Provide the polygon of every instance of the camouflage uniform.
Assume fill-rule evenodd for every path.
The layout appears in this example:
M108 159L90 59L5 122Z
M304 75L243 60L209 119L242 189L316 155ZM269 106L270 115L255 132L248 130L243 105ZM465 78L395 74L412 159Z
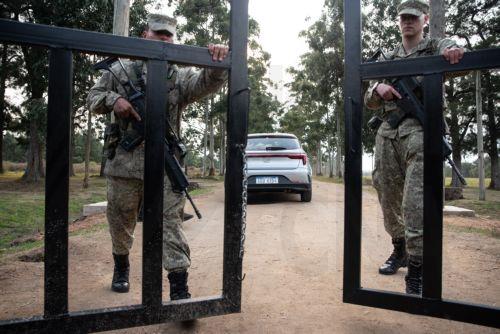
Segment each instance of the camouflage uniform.
M377 83L372 82L365 95L365 105L370 109L383 109L382 117L384 121L379 128L376 136L375 155L375 167L373 173L373 184L377 191L384 217L384 227L394 240L405 237L409 256L422 256L423 236L423 128L415 118L405 118L396 129L392 128L386 120L390 114L400 112L394 102L382 100L375 92ZM442 54L446 48L457 46L455 42L449 39L443 39L439 40L424 38L415 48L406 52L402 44L398 45L387 57L392 60ZM423 80L419 76L417 80Z
M113 247L113 254L124 255L128 254L133 242L138 210L143 194L144 150L144 142L131 152L127 152L118 146L114 157L106 161L105 173L107 177L108 185L107 193L108 199L107 215ZM166 111L175 130L179 136L181 120L181 112L188 104L196 101L209 94L218 90L225 81L227 76L224 70L206 69L197 71L192 68L178 68L174 65L170 67L168 78L168 97L169 105ZM163 265L169 272L184 270L190 266L190 250L181 225L181 216L185 201L184 194L173 191L169 179L165 175L164 184L163 221ZM109 72L105 72L89 92L87 102L91 111L102 114L112 112L115 101L120 97L126 97L126 93ZM138 74L146 81L146 64L142 61L135 61L123 60L124 67L132 81L138 81ZM117 75L122 83L128 79L117 61L112 68L113 72ZM122 134L131 125L127 120L117 119Z

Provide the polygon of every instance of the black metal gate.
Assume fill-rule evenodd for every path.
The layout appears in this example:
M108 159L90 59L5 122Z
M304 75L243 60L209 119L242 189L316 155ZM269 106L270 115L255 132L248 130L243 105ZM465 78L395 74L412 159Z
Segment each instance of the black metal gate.
M0 41L6 43L41 46L50 49L47 128L45 228L45 267L44 316L0 321L0 333L18 333L93 332L240 312L241 304L241 280L244 233L243 164L243 155L246 142L249 99L247 64L248 0L231 1L230 56L220 63L213 62L206 48L170 44L141 39L4 20L0 20ZM147 102L144 190L143 278L142 291L142 304L77 312L68 312L68 209L70 116L72 107L72 52L79 52L145 59L148 68ZM165 80L168 63L223 68L229 70L229 100L227 142L227 172L225 182L224 247L223 262L223 295L207 298L196 298L166 303L162 303L162 211L163 183L164 169L163 164L164 112L167 102Z
M459 64L451 65L441 56L435 56L385 62L369 63L361 63L361 7L360 0L344 0L345 28L345 77L350 79L345 81L346 162L345 167L345 220L343 302L448 319L500 328L500 308L442 299L442 251L443 209L442 136L443 121L442 114L442 86L444 73L448 72L500 68L500 49L490 49L466 53ZM363 80L380 78L424 75L424 98L427 121L424 130L424 229L423 290L422 297L363 288L360 284L361 251L362 167L362 150L361 137L363 102L361 85Z

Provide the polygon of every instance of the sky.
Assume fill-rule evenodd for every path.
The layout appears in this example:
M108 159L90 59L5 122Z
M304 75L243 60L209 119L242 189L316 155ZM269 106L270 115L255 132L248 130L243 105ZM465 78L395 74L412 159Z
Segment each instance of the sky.
M249 0L249 15L259 23L260 29L259 41L264 50L271 54L271 59L270 78L278 83L285 83L292 78L286 72L286 68L298 65L300 56L309 50L303 38L298 38L299 32L309 27L313 22L319 18L323 6L324 0ZM286 102L288 95L284 87L284 91L275 93L281 102Z

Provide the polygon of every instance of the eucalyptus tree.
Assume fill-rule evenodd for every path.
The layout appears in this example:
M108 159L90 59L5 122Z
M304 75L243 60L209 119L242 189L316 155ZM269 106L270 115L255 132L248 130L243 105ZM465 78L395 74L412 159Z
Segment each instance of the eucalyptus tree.
M174 15L178 18L183 18L178 26L178 34L182 43L196 45L205 46L209 43L217 43L228 44L229 38L229 2L222 0L170 0L169 5L175 7ZM276 115L280 114L281 106L275 97L270 92L270 88L273 84L267 76L270 63L270 55L264 51L258 42L259 28L258 23L250 17L249 24L249 53L248 66L250 91L249 132L269 132L274 130L276 122ZM210 134L213 149L219 149L220 155L221 171L223 167L225 146L224 139L225 135L227 102L225 87L221 92L209 98L210 102L210 114L207 121L207 128L215 129L214 120L218 121L219 131ZM194 104L186 114L197 117L204 123L202 109ZM211 172L214 173L214 152L211 152Z
M300 33L300 37L304 37L309 47L309 51L301 56L299 65L288 70L292 77L292 82L288 84L294 102L291 107L281 120L282 127L288 131L303 134L301 140L305 143L310 155L314 156L317 162L317 173L321 174L321 170L323 145L325 145L331 167L332 154L335 150L338 158L337 166L340 166L342 138L343 134L341 129L343 100L343 58L344 54L343 15L343 2L339 0L326 0L324 6L322 15L305 30ZM304 122L294 122L300 117L299 113L303 113ZM339 168L336 173L340 176L341 172Z
M36 181L44 175L43 160L43 152L45 132L46 110L46 94L48 83L48 51L42 48L23 46L19 52L21 60L18 70L12 81L12 87L22 90L24 94L24 100L22 104L22 113L18 126L20 134L19 142L27 145L27 167L22 179L29 181ZM95 31L109 33L112 28L113 4L109 1L74 0L70 2L62 0L48 0L44 1L26 0L11 0L1 3L9 12L10 18L18 21ZM80 131L80 125L83 121L86 94L93 83L95 73L90 67L96 57L75 53L73 77L74 85L73 90L72 137L73 139L75 130ZM135 28L145 21L146 15L145 6L154 1L142 0L136 0L131 8L131 25ZM72 140L72 149L74 145L74 139Z
M476 0L472 1L462 0L449 0L447 23L447 33L464 41L468 50L474 50L486 48L499 47L500 37L500 9L498 5L498 0ZM481 77L482 84L483 110L486 117L485 126L486 133L485 140L485 148L491 160L491 180L489 188L493 189L500 190L500 168L498 143L500 139L500 114L498 113L500 84L500 76L497 71L483 71ZM474 101L471 95L469 104L475 112ZM471 84L464 81L460 85L466 86ZM471 139L475 139L474 135L465 137Z

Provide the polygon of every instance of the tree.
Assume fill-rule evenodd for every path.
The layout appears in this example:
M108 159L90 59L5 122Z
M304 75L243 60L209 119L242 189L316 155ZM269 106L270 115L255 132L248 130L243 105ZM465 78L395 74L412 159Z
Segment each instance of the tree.
M429 24L430 34L431 38L445 38L445 26L446 0L430 0L430 20Z
M229 38L229 15L228 2L220 0L187 0L181 1L171 0L168 5L176 4L175 16L185 18L185 22L178 25L178 34L182 43L194 45L205 46L209 43L221 43L227 45ZM250 18L249 23L249 57L248 61L249 83L251 91L250 102L249 122L248 127L250 132L272 132L276 123L276 116L280 113L281 105L269 91L269 87L273 85L266 75L269 67L270 55L263 50L256 40L260 31L257 22ZM204 138L210 138L209 150L210 164L210 175L215 175L215 151L219 148L220 156L220 169L223 169L225 142L221 139L225 137L227 101L225 97L225 87L221 93L215 94L204 101L189 106L184 115L184 120L187 121L186 116L194 117L205 124L205 131ZM195 134L187 129L185 133ZM207 129L211 130L209 135Z
M310 51L302 55L299 66L288 70L294 80L287 85L291 90L294 101L281 120L282 130L295 133L304 144L309 154L316 160L316 168L317 174L322 174L323 151L325 145L330 166L333 165L333 150L337 153L337 166L340 167L342 139L343 135L341 130L343 98L343 56L344 52L342 23L343 19L343 2L338 0L327 0L325 4L321 17L308 28L299 34L308 42ZM337 167L336 175L341 176L341 170Z
M14 115L19 115L20 111L19 108L9 101L6 96L6 89L16 72L18 67L17 66L19 62L19 55L18 48L7 44L2 44L0 54L1 61L0 72L0 173L4 172L3 162L4 160L4 131L7 130L12 129L13 126L12 119Z
M43 153L45 130L46 104L46 92L48 84L48 50L40 48L28 47L21 47L19 53L21 61L11 86L24 90L27 99L22 105L23 114L17 130L25 134L18 139L27 145L27 167L22 179L29 181L36 181L44 175L43 162ZM77 0L70 2L60 0L36 1L31 0L15 1L6 1L4 5L10 17L18 21L50 25L102 32L111 32L113 4L108 1ZM74 154L73 149L75 142L75 133L82 131L86 123L85 113L86 115L85 102L88 91L93 83L95 72L91 67L95 58L84 54L74 53L74 67L73 108L71 118L71 161ZM144 24L146 17L145 6L153 2L153 0L137 0L131 8L131 24L133 29L139 30L138 26Z
M499 35L500 19L500 11L497 0L479 0L475 1L459 0L450 0L447 31L450 35L455 36L465 41L466 45L469 50L474 50L494 47L498 47L500 39ZM497 112L498 106L498 92L500 89L500 78L497 72L487 71L482 74L482 83L483 109L484 113L487 118L486 124L485 148L491 160L491 180L489 188L493 189L500 190L500 169L499 160L498 143L500 136L500 117Z

